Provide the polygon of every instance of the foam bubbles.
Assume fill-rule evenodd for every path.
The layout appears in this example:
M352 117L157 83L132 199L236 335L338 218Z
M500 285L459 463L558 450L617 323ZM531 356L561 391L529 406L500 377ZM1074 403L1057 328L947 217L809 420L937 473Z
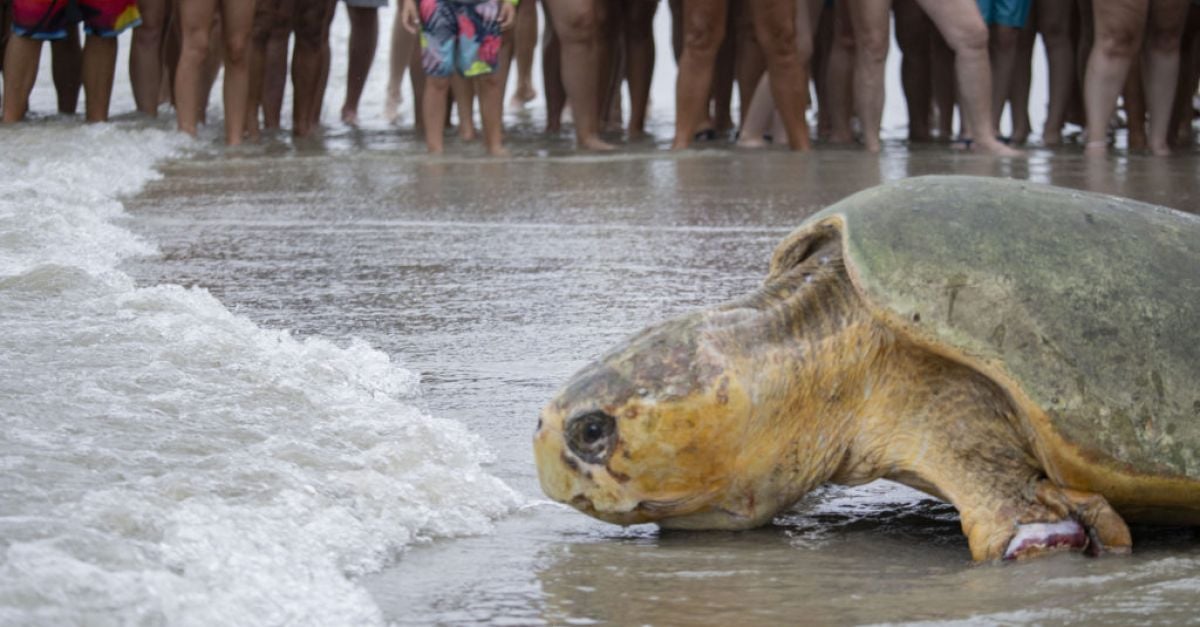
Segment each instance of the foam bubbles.
M177 624L368 624L382 622L378 608L354 577L383 567L417 541L489 532L493 521L521 505L515 492L483 469L491 457L482 442L459 424L431 417L420 409L418 376L361 342L342 347L320 338L296 339L285 331L263 329L232 313L204 290L165 285L138 288L118 267L120 260L155 249L111 221L123 214L117 196L132 193L156 175L152 164L181 150L181 140L162 131L111 126L57 128L46 123L7 132L0 169L18 174L0 184L0 360L0 623Z

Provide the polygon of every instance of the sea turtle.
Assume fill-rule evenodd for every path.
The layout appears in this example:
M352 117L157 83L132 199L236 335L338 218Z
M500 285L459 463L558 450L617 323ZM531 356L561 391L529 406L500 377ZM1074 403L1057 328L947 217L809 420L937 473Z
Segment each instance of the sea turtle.
M595 517L618 524L654 522L666 528L739 529L763 525L821 483L859 484L886 477L954 504L974 560L1025 557L1066 547L1096 552L1129 550L1132 541L1124 520L1200 525L1200 217L1121 198L1001 179L938 176L910 179L862 191L811 217L776 247L764 285L744 298L652 326L577 373L541 413L534 444L541 486L548 495Z

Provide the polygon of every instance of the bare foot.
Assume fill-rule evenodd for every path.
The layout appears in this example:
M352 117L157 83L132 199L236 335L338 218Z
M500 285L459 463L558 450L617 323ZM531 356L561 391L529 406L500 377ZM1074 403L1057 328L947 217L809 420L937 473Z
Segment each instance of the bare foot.
M645 130L641 128L634 128L632 127L627 130L627 137L629 141L639 141L647 137Z
M1143 151L1147 149L1148 145L1147 138L1144 132L1139 132L1131 129L1128 134L1128 149L1131 151Z
M1167 144L1163 143L1164 144L1157 144L1151 145L1150 150L1151 154L1155 156L1165 157L1171 155L1171 150Z
M1047 130L1043 132L1042 143L1046 146L1057 146L1061 145L1062 141L1061 131Z
M531 84L522 84L518 86L516 91L510 100L509 106L512 108L522 108L528 103L536 99L538 94Z
M462 141L471 142L475 140L477 136L476 130L472 124L463 124L458 127L458 133Z
M580 147L592 151L611 151L615 149L615 146L604 141L596 136L585 138L580 138L579 143Z
M1023 152L1012 147L994 138L985 138L987 139L975 140L971 145L971 150L983 154L990 154L994 156L1005 157L1018 157L1023 156Z
M358 116L356 111L354 110L343 108L341 114L341 118L343 123L350 126L358 126Z
M501 145L500 146L488 147L487 153L490 157L501 158L506 158L511 156L510 150Z
M1108 149L1107 142L1103 140L1097 140L1095 141L1088 141L1085 145L1084 150L1084 154L1092 157L1103 156L1107 155Z
M395 93L389 93L385 102L384 115L386 121L390 124L396 124L399 118L399 110L401 99L400 93L398 91Z
M736 144L737 147L747 149L759 149L767 147L767 142L761 137L756 137L752 135L743 135L738 140Z
M863 138L864 148L871 153L877 153L881 152L881 143L879 139L864 136Z

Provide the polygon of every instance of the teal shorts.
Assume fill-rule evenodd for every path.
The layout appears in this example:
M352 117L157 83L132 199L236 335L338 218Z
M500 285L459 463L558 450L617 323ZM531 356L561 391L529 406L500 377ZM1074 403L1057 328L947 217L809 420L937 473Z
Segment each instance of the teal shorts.
M1032 0L976 0L984 21L987 25L1002 25L1020 29L1024 27L1030 11ZM1053 1L1066 1L1064 0L1049 0Z

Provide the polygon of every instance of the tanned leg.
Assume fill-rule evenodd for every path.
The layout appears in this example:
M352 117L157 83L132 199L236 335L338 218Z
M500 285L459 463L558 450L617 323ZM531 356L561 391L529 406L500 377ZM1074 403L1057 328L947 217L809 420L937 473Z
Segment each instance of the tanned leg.
M1142 74L1142 65L1136 55L1134 60L1130 65L1123 87L1121 95L1121 104L1125 114L1126 120L1127 139L1128 149L1132 151L1145 151L1148 145L1146 130L1146 97Z
M862 125L864 147L871 152L880 152L880 130L884 101L884 70L889 44L889 13L890 3L886 0L842 0L848 2L855 40L854 95L855 109Z
M85 98L86 118L87 122L102 122L107 121L115 71L117 51L117 37L104 37L88 34L84 48L82 70Z
M576 130L576 136L579 147L590 150L612 150L613 146L599 138L599 70L603 64L600 56L603 48L600 41L600 17L596 3L601 0L547 0L547 4L552 7L550 15L561 48L562 69L560 75L571 106Z
M457 74L450 76L450 87L458 117L458 133L462 141L469 142L474 141L477 135L474 120L475 83Z
M342 108L341 116L344 123L354 125L358 123L358 105L374 58L378 40L378 9L373 7L347 7L351 28L349 47L349 61L345 101Z
M282 125L281 115L288 77L288 50L294 22L295 0L275 0L276 10L274 21L267 44L264 70L262 104L264 128L278 130Z
M1045 0L1035 0L1037 30L1041 33L1046 50L1049 68L1049 99L1046 122L1042 135L1044 144L1051 146L1060 145L1072 88L1074 81L1074 71L1075 51L1071 40L1070 21L1073 13L1070 3Z
M473 79L480 99L480 110L485 146L489 155L495 157L505 157L509 154L502 144L502 118L504 87L504 74L497 71Z
M839 144L848 144L854 141L851 125L851 119L855 106L853 82L855 64L855 40L847 1L834 3L833 28L833 40L830 52L826 80L826 90L829 94L831 129L829 139L830 143Z
M129 71L134 98L138 111L149 116L156 117L159 103L159 93L162 81L162 43L169 11L168 0L138 0L137 4L143 22L133 30L129 64Z
M297 0L297 9L295 17L295 45L292 62L292 81L294 94L293 117L293 134L298 137L306 137L314 132L319 114L318 102L323 96L321 85L323 38L326 32L325 27L334 4L327 0ZM326 38L324 45L329 46Z
M387 95L385 105L384 116L387 121L392 124L396 123L399 117L399 108L401 100L401 86L413 52L416 35L410 33L403 27L401 12L397 10L393 21L389 54L389 78L386 90Z
M515 92L510 103L514 107L521 107L537 98L537 92L532 83L532 67L538 38L539 22L537 7L535 0L528 0L518 5L515 29L515 51L514 56L517 68L517 83Z
M27 112L29 97L36 77L41 54L41 41L14 35L8 41L5 52L4 65L4 82L3 123L13 123L21 121Z
M226 143L231 146L241 144L243 139L248 103L250 63L250 38L253 27L254 11L253 3L248 3L243 0L222 0L224 59L223 97L225 117L225 129Z
M425 82L423 100L424 131L428 152L432 154L441 154L444 149L443 135L445 126L450 86L450 78L427 76Z
M688 149L696 131L708 118L707 111L714 70L714 64L718 49L725 36L726 14L729 0L684 0L682 8L683 16L683 51L680 57L676 88L676 130L672 150Z
M1180 45L1189 5L1188 0L1154 0L1150 8L1143 68L1150 122L1149 148L1154 155L1163 156L1170 154L1168 139L1171 113L1180 65Z
M176 73L175 84L177 123L179 130L192 136L196 136L202 99L201 92L203 76L202 69L208 50L213 17L217 6L217 0L190 0L179 4L179 15L182 38L180 57Z
M645 136L645 123L649 100L656 50L653 35L653 20L657 7L657 3L640 0L633 0L628 9L625 32L627 74L631 98L631 108L627 134L632 140Z
M79 96L83 83L83 51L80 43L78 26L71 26L65 39L51 41L52 76L56 91L59 114L73 115L77 112Z
M1000 135L999 125L1005 102L1009 99L1017 56L1020 33L1018 29L1002 25L993 25L989 27L988 54L991 66L991 114L992 136Z
M543 80L547 112L546 132L551 133L558 133L561 129L562 117L566 104L567 97L565 87L562 81L562 57L561 46L558 38L554 31L549 13L549 4L542 3L547 11L547 24L544 35L543 44Z
M1012 79L1009 89L1009 97L1013 127L1012 145L1025 145L1031 130L1028 107L1032 76L1032 55L1036 37L1036 16L1031 13L1027 19L1025 27L1020 30L1017 46Z
M901 80L909 114L908 140L915 142L928 142L932 137L929 124L931 118L932 90L929 61L931 54L930 32L934 27L914 0L893 0L893 11L895 18L895 35L902 55L901 66Z

